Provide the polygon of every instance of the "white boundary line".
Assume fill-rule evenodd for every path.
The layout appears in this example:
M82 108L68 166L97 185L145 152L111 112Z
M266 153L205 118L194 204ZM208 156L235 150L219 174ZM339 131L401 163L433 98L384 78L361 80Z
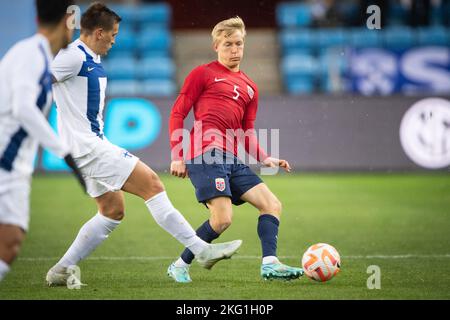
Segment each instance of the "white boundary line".
M423 255L419 254L404 254L400 255L357 255L341 256L342 259L358 260L375 259L383 259L387 260L392 259L445 259L450 258L450 254ZM149 261L172 260L176 258L175 256L126 256L122 257L118 256L114 257L104 256L100 256L96 257L90 257L85 260L102 261L102 260L111 261L127 261L131 260L140 261ZM60 259L60 257L19 257L18 261L56 261ZM237 255L232 257L232 259L237 260L246 260L261 259L261 256L247 256ZM279 256L280 259L299 259L301 256Z

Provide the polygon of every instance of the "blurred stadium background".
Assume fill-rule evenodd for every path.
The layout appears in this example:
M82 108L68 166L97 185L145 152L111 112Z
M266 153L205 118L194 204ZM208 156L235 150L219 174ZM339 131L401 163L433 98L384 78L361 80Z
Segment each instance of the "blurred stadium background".
M400 126L406 113L415 102L432 97L450 98L450 0L368 1L336 0L296 1L256 0L170 0L165 2L141 1L106 1L123 19L115 46L103 61L109 77L105 122L106 135L112 142L128 149L161 173L167 172L170 160L167 125L171 107L184 79L192 68L217 58L211 48L210 30L219 21L238 14L245 20L248 32L242 69L259 85L260 99L257 127L280 130L280 155L289 160L297 172L312 171L316 173L266 178L268 184L283 202L285 214L280 235L280 251L288 263L299 263L300 254L313 242L330 242L343 254L343 272L334 283L319 287L309 283L265 286L258 277L259 249L253 209L248 206L241 207L224 239L243 238L246 245L241 260L218 266L219 272L207 274L194 268L193 275L198 281L193 286L180 288L164 277L165 267L181 248L145 214L130 214L126 224L82 267L88 287L80 293L44 289L43 275L72 240L80 225L95 212L94 205L81 196L72 178L49 175L66 169L61 161L46 151L41 152L37 160L38 174L33 183L31 232L15 271L4 283L0 298L166 298L217 299L392 298L449 298L450 196L450 112L448 107L437 108L432 103L427 105L434 113L416 113L407 138L413 147L408 153L400 139ZM35 30L33 0L17 0L0 3L0 58L16 40L32 34ZM191 184L163 174L163 179L174 202L195 226L204 220L206 211L196 204ZM366 289L366 267L370 264L381 265L383 272L383 291L374 294ZM368 30L366 8L375 3L381 8L381 29ZM138 199L127 197L127 212L144 211ZM54 109L48 118L55 127L56 119ZM81 1L80 5L83 10L90 1ZM124 255L124 260L106 259ZM223 290L213 289L219 281Z
M242 1L172 1L163 2L143 1L107 1L123 18L116 44L103 61L108 74L108 102L105 115L106 133L110 140L131 150L159 170L166 170L169 159L167 136L167 121L172 103L187 74L196 66L216 58L211 46L210 31L217 21L239 14L246 23L248 30L245 55L242 68L259 86L261 99L257 125L262 128L281 128L280 153L292 161L295 167L304 170L421 170L414 160L406 155L400 143L398 131L403 115L413 103L428 96L450 96L450 0L335 1L331 0L303 1L252 0ZM0 57L13 42L32 33L35 27L32 2L28 0L2 2L0 25L2 34ZM425 141L422 152L447 153L450 147L443 133L433 141ZM369 30L366 25L369 15L366 10L370 4L377 4L381 10L381 29ZM63 162L44 152L38 163L39 168L52 171L65 169ZM90 2L79 1L82 12ZM50 116L50 122L55 123L54 110Z
M304 170L420 170L428 165L407 155L401 145L398 131L403 116L411 105L426 97L450 97L450 0L336 1L331 0L301 1L252 0L242 1L172 1L163 2L145 1L107 1L123 18L115 46L103 61L108 74L108 100L105 117L106 133L110 140L132 151L159 170L167 169L169 158L167 138L167 120L173 100L187 75L195 66L216 59L215 54L211 48L210 31L217 21L239 14L246 23L248 30L245 55L242 68L259 86L261 99L257 125L263 129L282 128L280 135L280 153L292 161L295 167ZM32 33L35 27L32 0L18 0L2 3L0 27L9 31L1 34L0 57L13 42ZM424 140L417 147L429 157L443 157L447 159L441 168L448 167L450 148L447 129ZM368 30L366 23L370 15L366 11L370 4L377 4L381 10L381 29ZM51 171L63 170L65 164L44 151L38 163L39 167ZM430 121L420 129L425 138L435 124ZM81 12L90 1L80 1ZM54 109L49 120L55 122ZM22 17L20 25L16 23L18 16Z

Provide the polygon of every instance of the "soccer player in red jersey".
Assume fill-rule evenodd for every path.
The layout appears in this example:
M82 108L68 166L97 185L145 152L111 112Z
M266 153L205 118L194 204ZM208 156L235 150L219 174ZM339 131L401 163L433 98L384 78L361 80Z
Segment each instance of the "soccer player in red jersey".
M172 151L171 174L183 178L188 176L195 188L198 201L205 204L210 212L210 219L204 222L196 231L198 236L207 242L213 241L230 226L232 219L232 204L239 205L248 202L260 211L257 230L262 246L263 259L261 267L261 276L265 279L281 279L286 280L298 278L303 274L303 270L282 264L276 256L278 228L281 214L281 203L257 175L246 165L238 159L237 141L243 142L246 151L266 167L281 167L290 172L289 163L285 160L269 157L259 145L253 129L258 105L258 90L256 84L239 68L244 53L245 25L241 18L235 17L219 22L212 31L213 45L218 57L217 61L196 67L187 77L171 112L169 127ZM168 273L176 282L191 282L189 268L194 256L187 248L178 260L169 266ZM182 140L183 121L194 107L194 127L191 132L191 145L186 155L183 155ZM244 137L231 133L239 130L246 133Z

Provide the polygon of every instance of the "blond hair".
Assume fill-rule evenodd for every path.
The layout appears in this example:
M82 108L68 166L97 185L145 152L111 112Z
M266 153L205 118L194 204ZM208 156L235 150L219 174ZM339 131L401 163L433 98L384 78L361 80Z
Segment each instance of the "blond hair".
M231 36L234 32L238 30L241 31L244 38L246 34L245 25L242 19L238 16L234 17L226 20L220 21L213 29L211 33L213 40L213 44L216 44L219 39L223 33L224 34L226 38L227 37Z

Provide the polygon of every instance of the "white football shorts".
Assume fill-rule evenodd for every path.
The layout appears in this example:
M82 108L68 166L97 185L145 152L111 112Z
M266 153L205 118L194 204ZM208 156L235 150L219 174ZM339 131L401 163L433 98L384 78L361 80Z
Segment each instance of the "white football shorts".
M106 140L101 140L90 153L81 157L74 158L86 182L87 190L88 194L93 198L98 197L110 191L120 191L134 169L140 158L133 155L126 150L115 145Z
M2 186L0 186L0 224L4 224L18 226L26 232L29 226L29 201L31 185L31 177L27 178L12 178L8 178L8 174L2 175Z

